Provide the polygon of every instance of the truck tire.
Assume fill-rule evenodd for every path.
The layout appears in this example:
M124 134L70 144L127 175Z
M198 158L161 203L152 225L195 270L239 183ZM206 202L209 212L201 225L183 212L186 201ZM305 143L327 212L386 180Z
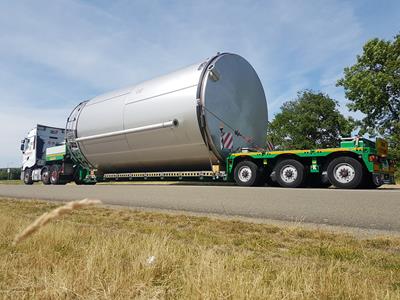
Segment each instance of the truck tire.
M329 180L336 188L350 189L359 187L362 182L363 178L363 168L360 162L354 158L348 157L343 157L334 158L329 164L327 170Z
M50 168L50 182L52 185L56 185L60 184L60 169L59 165L52 165Z
M312 188L327 188L331 186L331 184L329 181L329 180L325 182L321 177L322 177L321 174L317 173L318 174L308 174L306 181L306 186Z
M32 170L29 168L28 168L24 170L24 183L27 185L32 185L33 183L32 174Z
M262 167L258 167L258 170L256 182L254 185L255 186L261 186L259 187L265 186L267 178L267 174L265 169Z
M379 188L382 184L381 182L378 183L374 181L373 176L372 178L372 173L368 172L365 172L363 180L360 186L361 188L366 189L375 189Z
M242 161L237 164L234 170L234 179L236 183L240 186L255 186L259 184L260 180L260 173L259 168L255 163L251 161L245 160L246 161Z
M298 161L294 159L285 159L278 162L274 168L277 183L282 187L295 188L302 186L305 178L304 165Z
M41 176L41 181L42 181L44 185L49 185L50 183L50 172L48 168L47 167L43 169Z
M273 169L271 172L267 174L266 178L266 182L267 186L272 187L278 187L280 186L277 181L276 177L276 173Z

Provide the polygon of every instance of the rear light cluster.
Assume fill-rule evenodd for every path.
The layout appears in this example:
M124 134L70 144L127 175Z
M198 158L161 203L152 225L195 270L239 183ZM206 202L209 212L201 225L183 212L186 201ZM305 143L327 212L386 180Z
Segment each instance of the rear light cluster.
M370 162L378 162L380 161L380 157L376 155L369 155L369 158L368 158Z
M380 157L377 155L371 154L373 155L369 155L368 160L371 162L381 162L386 160L386 158ZM387 163L390 165L396 165L397 163L397 161L393 159L387 159Z

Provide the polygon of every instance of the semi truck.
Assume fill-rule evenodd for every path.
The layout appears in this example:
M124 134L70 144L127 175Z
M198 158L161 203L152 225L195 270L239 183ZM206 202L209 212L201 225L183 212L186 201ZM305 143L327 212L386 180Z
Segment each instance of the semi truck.
M68 153L65 141L65 128L52 127L38 124L28 132L27 137L22 140L20 149L22 152L22 166L21 179L26 184L32 184L40 181L47 185L50 184L56 185L63 184L74 181L77 184L94 184L96 181L92 170L92 177L90 168L86 168L77 161L71 157L70 153Z
M306 150L276 150L264 147L268 120L267 102L261 82L253 67L240 55L229 53L218 54L198 63L166 75L123 89L104 94L78 104L67 118L65 129L37 125L22 142L23 162L21 177L27 185L40 180L45 184L64 184L72 181L78 184L93 184L100 180L191 178L228 180L242 186L262 185L266 183L285 187L322 186L334 185L339 188L377 187L384 183L394 183L394 162L387 157L387 143L380 139L375 142L360 138L343 139L339 148Z

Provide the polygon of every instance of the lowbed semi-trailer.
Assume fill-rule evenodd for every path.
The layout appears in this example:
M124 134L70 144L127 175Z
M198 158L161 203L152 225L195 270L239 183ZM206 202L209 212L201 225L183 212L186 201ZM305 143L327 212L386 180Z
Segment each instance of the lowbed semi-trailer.
M22 178L26 184L31 184L35 181L41 181L45 184L65 184L72 181L78 184L95 184L97 180L103 181L116 180L178 180L186 179L205 180L219 180L232 181L241 186L258 186L269 185L293 188L306 186L313 187L327 187L332 185L338 188L376 188L384 184L394 184L395 162L387 157L387 143L381 139L377 139L375 143L367 139L355 137L342 139L341 143L339 148L300 150L264 151L255 151L251 149L241 149L229 155L224 164L219 167L226 171L176 171L142 172L108 173L96 176L96 170L85 167L74 161L61 137L56 138L61 144L44 149L37 145L47 144L55 144L56 136L46 136L47 132L62 133L63 129L39 125L28 133L28 138L22 141L21 148L23 152L24 162L29 162L30 166L23 171ZM36 160L36 165L31 163Z
M391 161L387 159L387 144L379 139L376 144L365 139L343 141L340 148L311 150L267 151L262 148L266 141L267 103L262 85L252 66L239 55L227 53L218 54L202 62L163 76L120 90L101 95L77 105L68 118L65 129L37 125L28 135L21 145L23 160L21 177L27 185L39 180L46 184L63 184L74 180L78 184L92 184L99 180L146 178L207 178L233 180L239 185L247 186L260 185L266 183L289 187L299 187L305 184L321 186L331 184L341 188L372 187L394 181ZM345 162L334 164L346 158Z
M388 158L388 145L386 141L378 138L375 142L363 138L355 137L342 139L340 147L336 148L301 150L267 151L255 151L247 150L233 153L227 158L226 167L229 180L234 180L238 185L247 186L263 185L267 182L272 185L293 188L305 186L318 187L327 187L332 185L338 188L376 188L384 184L395 184L394 174L395 162Z

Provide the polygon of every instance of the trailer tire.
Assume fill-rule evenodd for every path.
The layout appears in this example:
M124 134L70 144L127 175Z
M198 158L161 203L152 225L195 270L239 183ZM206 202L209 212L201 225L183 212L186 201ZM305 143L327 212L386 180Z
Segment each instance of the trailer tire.
M280 186L277 181L276 178L276 172L273 170L267 174L266 178L266 182L267 186L272 187L278 187Z
M47 167L43 169L41 176L41 181L42 181L44 185L49 185L50 183L50 172L48 168Z
M382 184L381 182L378 183L374 181L372 173L368 172L367 171L364 175L363 181L362 182L360 186L361 188L368 189L375 189L379 188Z
M256 186L260 181L260 174L259 167L253 162L248 160L244 160L244 161L239 162L236 166L234 170L234 179L236 183L240 186Z
M296 188L302 186L304 182L305 176L304 168L303 164L298 161L294 159L285 159L278 162L274 168L275 173L277 182L281 187Z
M75 184L78 185L83 185L84 183L85 182L78 177L75 177L74 180Z
M60 184L60 169L59 165L52 165L50 168L50 182L52 185L56 185Z
M318 174L308 174L306 181L306 186L312 188L327 188L331 186L331 184L328 179L328 181L324 181L321 174L317 173Z
M256 186L261 186L259 187L265 186L266 182L267 176L266 170L262 167L258 167L257 179L255 184L253 185Z
M32 174L32 170L30 168L26 168L24 171L24 183L27 185L32 185L33 183Z
M340 188L347 189L351 189L359 187L363 180L363 167L359 161L351 157L338 157L332 160L329 164L327 170L329 180L335 187Z

